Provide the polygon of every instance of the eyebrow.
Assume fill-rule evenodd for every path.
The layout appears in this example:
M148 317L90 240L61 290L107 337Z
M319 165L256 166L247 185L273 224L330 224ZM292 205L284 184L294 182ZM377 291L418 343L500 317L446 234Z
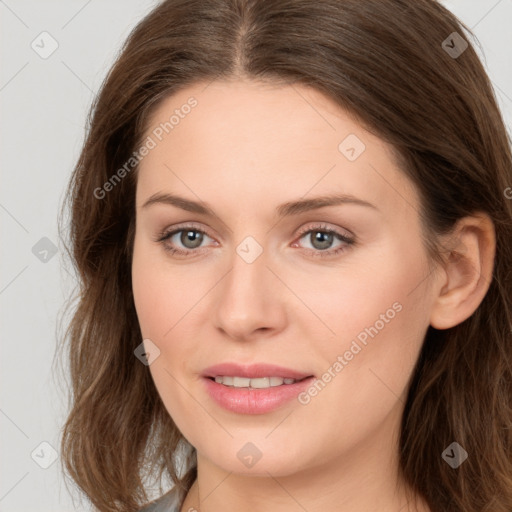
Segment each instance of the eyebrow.
M295 215L325 207L346 204L350 204L372 208L378 212L378 208L373 204L349 194L337 194L316 197L309 199L304 199L283 203L276 208L276 213L279 218ZM211 207L206 203L202 202L198 202L172 194L159 192L151 196L142 206L143 209L155 204L164 204L171 205L190 212L204 215L217 216Z

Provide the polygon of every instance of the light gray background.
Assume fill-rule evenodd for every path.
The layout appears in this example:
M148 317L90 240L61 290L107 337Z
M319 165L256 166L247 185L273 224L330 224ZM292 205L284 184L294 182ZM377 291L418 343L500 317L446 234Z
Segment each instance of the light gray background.
M0 309L2 331L0 420L1 442L0 512L53 512L91 509L74 493L68 494L58 460L45 469L39 465L51 462L52 449L44 441L59 451L60 429L66 417L66 382L52 372L56 344L57 320L67 297L74 286L73 270L63 264L62 248L57 231L57 216L67 182L83 141L86 115L90 104L119 49L132 27L156 4L158 0L78 0L58 1L0 0L2 55L0 75L1 138L2 142L0 204L1 242ZM512 0L451 0L443 3L475 32L482 47L481 55L491 78L509 130L512 125L512 32ZM30 45L46 30L60 45L52 55L43 60ZM39 242L45 236L59 251L52 257L45 242Z

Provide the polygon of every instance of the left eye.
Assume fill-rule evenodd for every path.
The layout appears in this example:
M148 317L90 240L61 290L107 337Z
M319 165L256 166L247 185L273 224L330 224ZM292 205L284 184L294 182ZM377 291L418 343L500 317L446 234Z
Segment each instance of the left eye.
M336 238L343 240L341 241L350 242L347 238L336 232L331 230L322 230L314 229L306 232L300 239L306 238L310 240L314 250L323 251L330 248Z

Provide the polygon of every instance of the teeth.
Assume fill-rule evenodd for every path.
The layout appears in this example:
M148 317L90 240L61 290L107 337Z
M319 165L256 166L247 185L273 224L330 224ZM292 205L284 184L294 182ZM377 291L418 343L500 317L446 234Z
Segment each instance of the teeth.
M234 376L215 376L215 382L228 386L240 388L247 388L249 387L257 389L262 389L272 387L280 386L284 384L292 384L296 382L296 380L291 378L272 377L254 378L250 378Z

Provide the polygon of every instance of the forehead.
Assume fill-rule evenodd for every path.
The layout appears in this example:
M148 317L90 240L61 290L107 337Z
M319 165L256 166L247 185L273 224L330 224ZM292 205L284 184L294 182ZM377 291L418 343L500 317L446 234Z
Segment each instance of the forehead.
M414 186L398 168L390 146L364 128L347 112L316 90L298 85L282 85L241 81L215 82L200 83L181 90L161 102L148 120L145 138L151 138L154 146L141 161L138 172L137 203L159 191L180 191L200 197L214 195L218 201L243 199L246 206L259 209L264 202L282 203L284 199L327 193L344 193L356 196L378 205L384 209L418 205Z

